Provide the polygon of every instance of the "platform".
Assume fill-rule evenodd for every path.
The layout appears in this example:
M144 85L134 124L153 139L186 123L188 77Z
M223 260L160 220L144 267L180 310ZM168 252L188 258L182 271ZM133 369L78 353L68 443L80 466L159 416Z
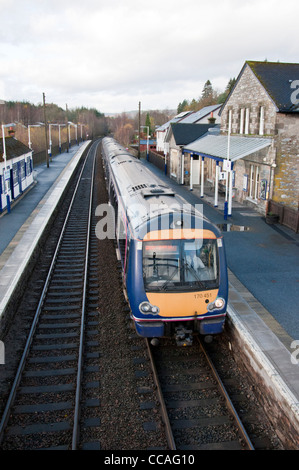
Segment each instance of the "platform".
M72 151L67 154L63 154L53 161L50 168L45 170L43 166L37 168L37 183L34 188L23 197L18 204L14 205L10 213L2 216L0 220L0 236L5 242L2 241L2 250L0 258L0 327L8 308L8 306L14 293L20 284L23 274L35 251L46 227L59 202L65 188L69 182L76 168L85 149L89 145L90 140L78 146L74 147Z

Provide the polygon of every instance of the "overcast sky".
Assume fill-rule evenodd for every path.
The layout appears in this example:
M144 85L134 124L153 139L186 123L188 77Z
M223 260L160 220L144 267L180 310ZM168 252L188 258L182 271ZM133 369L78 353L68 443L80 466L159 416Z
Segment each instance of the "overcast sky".
M299 0L176 0L0 0L0 100L25 100L35 104L42 102L42 93L46 94L46 101L71 108L83 106L96 108L104 113L121 112L137 109L140 100L142 109L176 109L179 103L185 99L199 98L206 80L210 80L214 88L223 91L230 78L237 76L246 60L262 60L299 63L299 37L298 30Z

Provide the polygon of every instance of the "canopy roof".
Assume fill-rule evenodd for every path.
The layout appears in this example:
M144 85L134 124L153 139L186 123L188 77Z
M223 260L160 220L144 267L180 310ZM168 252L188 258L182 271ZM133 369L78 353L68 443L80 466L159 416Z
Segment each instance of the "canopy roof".
M184 153L193 153L219 160L227 159L228 147L228 137L224 135L207 135L189 144L184 147ZM247 156L271 145L272 139L262 138L231 136L230 139L230 145L229 160L234 161Z

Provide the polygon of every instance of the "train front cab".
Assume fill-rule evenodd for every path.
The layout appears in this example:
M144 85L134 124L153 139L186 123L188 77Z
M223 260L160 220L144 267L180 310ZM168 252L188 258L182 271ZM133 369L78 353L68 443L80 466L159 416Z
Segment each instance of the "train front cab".
M175 230L148 232L142 240L132 240L127 278L127 288L130 305L137 332L140 336L153 338L158 337L175 337L178 344L192 344L192 333L208 336L222 333L225 321L228 291L228 285L226 261L222 237L211 230Z

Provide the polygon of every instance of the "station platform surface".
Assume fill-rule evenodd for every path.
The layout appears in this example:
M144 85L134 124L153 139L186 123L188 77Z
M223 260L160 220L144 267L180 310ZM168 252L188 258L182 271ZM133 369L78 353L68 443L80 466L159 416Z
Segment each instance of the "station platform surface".
M11 242L14 237L19 231L22 226L32 214L45 195L60 175L62 171L72 159L80 146L75 145L69 148L69 152L64 152L52 158L52 161L49 162L49 168L47 168L46 162L33 168L34 176L34 183L22 196L12 203L11 211L8 215L6 211L0 214L0 256Z
M214 195L207 191L201 199L199 188L194 187L192 191L165 176L163 172L143 159L142 164L148 167L191 204L202 204L203 214L222 230L225 243L229 272L229 298L228 315L237 327L247 345L260 359L261 365L286 401L299 423L299 268L298 257L299 235L279 225L271 226L267 225L263 217L253 209L233 201L232 215L224 220L223 208L224 198L219 196L218 208L214 208ZM48 170L44 165L37 168L37 184L12 209L10 214L3 215L0 219L0 290L5 269L13 266L11 260L17 248L20 249L27 233L34 225L37 232L36 215L43 210L50 210L51 202L47 209L47 203L52 197L51 190L60 178L61 185L65 184L61 176L72 163L78 152L78 146L74 146L68 154L63 154L54 158Z

